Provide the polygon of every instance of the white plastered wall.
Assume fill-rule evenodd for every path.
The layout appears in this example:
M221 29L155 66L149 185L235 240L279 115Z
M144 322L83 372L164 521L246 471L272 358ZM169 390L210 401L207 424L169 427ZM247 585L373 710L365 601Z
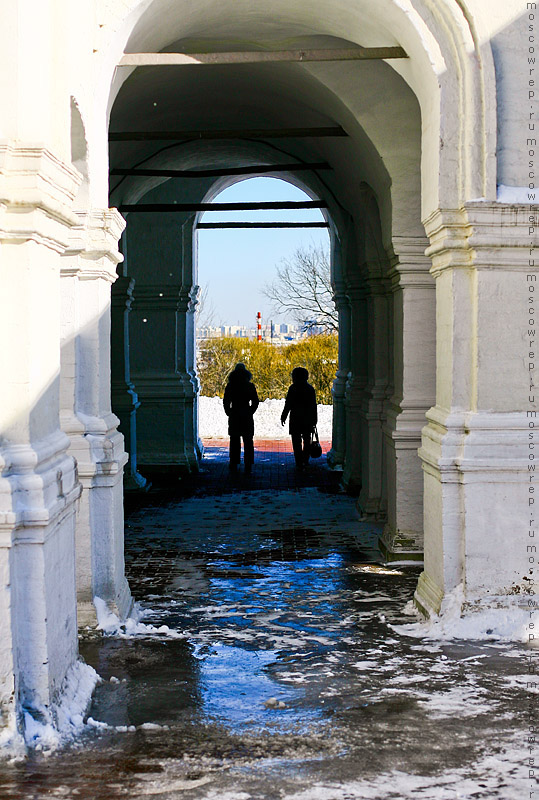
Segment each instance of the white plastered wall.
M50 703L76 653L74 587L68 580L62 598L50 591L61 550L63 564L73 564L73 526L78 485L73 460L65 454L69 443L59 428L60 317L59 312L61 257L81 220L71 214L80 176L71 164L70 98L75 96L85 126L88 145L88 209L107 216L107 117L122 80L112 74L124 48L159 50L179 37L210 36L245 35L261 31L276 39L291 33L332 35L367 46L401 44L411 59L392 65L417 97L421 113L421 212L418 175L398 168L399 140L389 135L385 109L374 115L360 106L357 77L345 68L308 67L316 81L338 95L351 116L360 116L365 135L388 168L392 183L384 186L384 175L374 163L371 185L379 199L385 247L395 235L422 235L419 218L425 219L438 259L438 338L448 346L439 345L437 403L444 413L433 421L429 434L442 436L424 462L429 464L425 502L431 575L442 595L462 576L462 562L449 580L451 546L470 555L470 564L477 563L478 541L472 535L479 514L477 499L487 503L497 484L484 477L480 493L440 481L441 450L451 443L447 414L455 411L455 399L472 420L455 424L460 442L475 463L478 450L468 432L474 425L493 436L519 425L503 415L521 412L516 399L496 392L495 412L482 399L494 391L488 376L490 327L482 309L494 299L502 306L512 287L514 265L523 268L524 236L513 242L509 258L502 257L495 270L475 260L454 274L439 262L462 246L462 237L438 247L439 232L453 231L449 212L457 212L456 228L484 232L487 261L506 253L500 226L501 207L494 205L496 172L500 183L519 188L525 178L515 132L519 120L514 98L520 68L515 58L521 23L511 3L443 0L321 3L277 0L263 7L251 1L188 3L169 0L107 0L76 4L65 0L3 0L0 33L1 146L2 298L8 298L0 320L4 342L2 372L7 378L2 396L1 563L4 648L0 664L3 698L9 713L19 686L24 686L26 703ZM475 394L458 394L461 381L457 329L479 356L473 361ZM26 641L16 639L45 596L48 606L39 623L39 634ZM503 455L491 449L490 459L506 487L510 484ZM463 497L467 511L451 531L445 523ZM519 338L508 337L505 362L514 363ZM487 225L474 206L463 207L478 198L486 198ZM486 584L475 567L466 576L480 593ZM109 273L115 250L109 242L102 270ZM491 520L500 539L507 517L499 514ZM36 591L26 596L21 589L31 570ZM110 218L101 228L117 236L119 225ZM496 112L501 145L497 162L495 148ZM405 214L411 196L417 211L411 221ZM506 381L515 380L519 369L506 367ZM90 416L107 419L106 403ZM52 644L59 649L50 662L45 655ZM493 556L490 581L500 560ZM506 229L524 233L520 222ZM23 583L13 593L13 575ZM96 297L97 307L104 312L106 304ZM492 40L496 69L494 73L490 45ZM23 215L10 213L15 203ZM496 110L495 87L501 100Z

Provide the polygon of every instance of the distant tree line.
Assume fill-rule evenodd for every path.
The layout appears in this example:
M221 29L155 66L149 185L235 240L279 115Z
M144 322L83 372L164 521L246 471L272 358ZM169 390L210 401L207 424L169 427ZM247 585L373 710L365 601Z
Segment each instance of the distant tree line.
M236 363L242 361L251 372L261 401L270 398L277 399L284 398L291 381L290 375L293 368L298 366L305 367L309 372L309 381L316 390L318 402L324 404L332 404L331 388L338 366L338 334L321 334L311 336L286 346L278 346L263 342L241 338L219 338L200 341L198 352L198 373L201 384L201 395L206 396L223 396L229 375Z

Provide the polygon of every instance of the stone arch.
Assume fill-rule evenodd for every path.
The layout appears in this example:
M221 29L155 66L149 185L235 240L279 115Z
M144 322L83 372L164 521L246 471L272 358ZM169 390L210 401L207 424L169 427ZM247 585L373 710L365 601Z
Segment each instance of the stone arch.
M199 289L197 282L197 224L202 212L186 213L158 219L157 215L135 215L131 223L128 214L126 274L134 284L134 300L130 326L130 359L131 375L142 404L138 416L138 460L145 473L156 478L179 469L197 469L202 446L198 436L198 380L195 361L195 311ZM190 192L190 187L177 189L169 183L158 185L138 197L146 202L209 202L229 186L241 181L242 177L235 176L208 180ZM272 175L297 186L314 199L320 196L310 181L291 172ZM147 356L146 332L157 318L156 328L163 356L156 360L156 340L152 338L152 357ZM324 213L332 230L332 242L338 242L337 227L329 211ZM162 432L157 435L155 420L160 416L162 423ZM163 270L158 262L174 265ZM127 429L127 421L123 418L121 429ZM117 409L120 418L125 417L121 409Z
M78 104L73 95L70 99L71 125L71 161L73 165L81 175L82 179L76 196L74 202L74 209L81 210L86 208L89 202L89 178L88 155L88 146L86 130Z
M436 207L458 207L463 201L477 197L494 200L496 177L495 152L495 79L491 48L477 14L472 15L465 4L456 0L429 0L415 5L384 0L373 9L370 0L344 5L337 18L329 6L317 3L315 8L309 7L309 20L318 19L318 33L367 46L372 43L401 44L410 56L409 61L393 62L388 69L400 75L418 99L423 122L422 145L422 217L427 217ZM176 3L165 9L153 3L132 0L128 15L118 19L108 43L105 71L109 75L110 95L101 97L109 112L120 88L130 73L125 69L112 74L122 51L174 49L175 30L182 33L181 39L188 41L198 34L207 35L210 30L206 20L219 20L216 8L205 6L198 16L196 11ZM279 19L281 32L287 22L293 31L303 33L307 26L303 11L278 0L254 18L239 2L218 27L224 34L239 25L245 30L255 23L261 31L271 28L270 19ZM366 129L375 143L378 137Z
M339 120L350 135L358 174L345 181L350 162L333 152L333 156L340 169L341 193L344 205L340 229L346 232L346 244L341 236L335 237L345 256L338 259L344 273L336 282L348 345L341 361L335 394L346 407L346 433L332 454L335 464L346 460L345 479L351 490L362 488L367 515L384 516L387 504L382 432L392 388L389 340L394 334L389 263L395 237L414 239L425 245L421 217L421 106L410 86L419 79L405 64L399 71L386 64L366 65L361 94L357 92L353 73L346 69L343 80L331 74L290 72L289 77L296 96L312 108L321 103L327 118ZM116 98L112 120L116 129L127 121L138 89L148 101L148 86L135 75L123 82L118 75L110 98ZM149 4L125 42L125 49L137 50L181 47L172 41L159 41L159 25L143 34ZM429 36L426 24L414 16L414 25L405 24L410 53L419 58L415 36L419 25L430 48L430 68L437 63L442 75L444 63L433 35ZM376 93L376 72L382 73L392 109L398 120L400 137L398 147L390 126L383 124ZM141 182L137 188L126 183L112 194L114 202L137 200L151 188ZM320 12L322 33L332 41L344 32L342 20L332 26L324 13ZM183 41L194 35L198 21L191 16L178 19L178 30L183 32ZM437 79L423 91L432 90L432 97L423 97L423 103L432 118L433 97L440 99ZM376 345L377 355L370 365L362 362L369 336ZM390 37L388 26L368 30L367 36ZM437 160L423 170L429 180L440 172ZM193 245L190 231L181 245L185 254ZM168 160L171 150L151 160L155 166ZM367 186L373 198L367 203L365 192L357 192L358 183ZM417 450L422 420L415 421L415 445ZM197 99L193 93L184 98L181 106L188 107ZM366 465L370 465L371 481L362 483ZM181 146L185 164L189 158L189 144ZM351 448L346 448L346 439L354 436L357 431L357 439ZM273 84L281 93L284 87L282 77ZM361 253L361 241L367 241L368 253ZM162 85L157 84L151 88L157 96ZM283 19L290 20L290 14L281 8ZM242 24L237 16L228 26ZM359 11L366 13L367 4L362 3ZM305 36L296 17L296 29ZM262 19L257 21L264 28L269 21ZM416 469L421 477L419 461L416 456ZM437 202L438 190L430 192ZM196 90L205 95L204 85ZM192 144L193 153L201 148Z
M373 410L359 364L346 383L351 405L355 392L357 415L378 414L387 438L399 443L401 463L406 462L406 450L413 454L416 481L417 449L426 409L432 404L434 323L433 282L424 253L427 246L423 222L433 243L429 253L436 261L438 309L457 308L451 303L455 293L472 291L444 279L444 253L451 251L459 268L457 253L466 238L467 212L461 210L472 203L494 203L496 186L496 113L495 77L489 36L478 12L471 13L468 4L454 0L426 0L414 3L383 0L374 7L370 0L342 4L336 16L331 7L315 0L308 12L279 0L253 15L242 0L229 9L209 1L203 9L166 1L158 7L152 2L131 4L129 17L119 18L108 44L109 76L122 51L177 49L205 41L209 49L223 47L233 34L243 47L264 47L286 34L301 43L316 35L318 43L400 44L411 57L404 61L365 66L361 93L353 69L310 68L301 73L291 70L289 83L306 91L295 93L316 107L316 99L324 97L326 117L350 129L355 149L356 186L362 181L370 186L378 204L387 269L374 302L372 279L343 287L345 301L358 307L385 303L394 345L403 348L402 363L393 367L395 386L378 387L380 408ZM436 531L435 558L445 559L442 543L445 529L439 518L443 479L436 460L443 445L443 408L432 415L426 447L422 451L431 501L426 517L429 528ZM401 538L402 549L412 541L410 552L418 552L413 533L418 518L416 502L412 527L404 524L389 532L387 542ZM373 316L367 312L351 323L351 340L365 341L371 319L381 318L379 309ZM465 369L476 369L473 304L466 328L470 343ZM424 382L417 356L409 357L419 341L429 343L425 360L430 378ZM454 552L461 548L463 529L454 516L447 526ZM444 592L428 588L426 579L422 588L430 596L422 608L438 609ZM110 94L101 103L111 106L129 75L116 74ZM347 195L355 228L361 203L356 190ZM441 364L451 382L460 381L452 361ZM451 331L440 315L437 333L447 335ZM420 306L422 327L414 324L414 306ZM387 107L394 112L396 124L387 126ZM218 25L220 41L210 39L214 25ZM466 427L454 420L460 436L466 437ZM367 452L370 438L362 435L360 445ZM382 486L377 509L384 514ZM484 207L472 216L479 226ZM458 570L452 572L448 585L456 583ZM355 241L361 245L361 231L355 231ZM274 86L283 88L287 83L276 79ZM438 350L444 352L438 335Z

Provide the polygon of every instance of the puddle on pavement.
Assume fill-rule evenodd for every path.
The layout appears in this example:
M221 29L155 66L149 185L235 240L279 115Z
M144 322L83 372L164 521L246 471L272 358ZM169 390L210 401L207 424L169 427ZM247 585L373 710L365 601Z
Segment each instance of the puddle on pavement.
M133 538L130 579L135 596L142 597L143 622L186 634L182 640L157 633L124 638L89 634L81 640L81 654L102 676L88 713L91 720L80 740L51 755L35 753L25 761L0 766L0 797L11 798L82 797L97 800L147 797L226 800L300 798L454 798L461 783L470 796L508 800L518 796L521 765L515 764L515 731L524 731L527 698L521 687L523 648L494 642L440 643L395 634L389 624L411 621L401 613L417 584L417 568L379 569L365 556L372 555L372 536L361 543L344 534L333 537L309 528L290 528L251 536L249 548L217 540L210 550L194 531L189 543L156 531L149 545Z

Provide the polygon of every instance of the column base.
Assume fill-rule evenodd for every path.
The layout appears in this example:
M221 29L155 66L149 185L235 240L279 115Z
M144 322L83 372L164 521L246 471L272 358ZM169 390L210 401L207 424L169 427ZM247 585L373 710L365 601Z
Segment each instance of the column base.
M537 608L529 594L502 595L491 594L473 599L467 598L463 583L442 598L436 587L431 583L426 575L422 573L414 598L414 602L421 615L436 626L445 639L499 639L523 643L533 646L537 644L534 633L530 633L530 628L538 627Z
M359 515L360 522L374 522L381 523L386 522L387 518L386 512L380 508L380 499L369 499L362 501L361 492L356 505Z
M344 458L343 454L335 451L332 447L326 455L326 460L328 465L332 470L337 471L344 471Z
M329 466L333 469L344 469L344 464L346 456L347 445L346 428L346 416L345 395L348 376L348 370L338 370L337 374L332 387L333 410L332 415L332 446L327 455L327 461Z
M168 374L148 376L144 375L134 376L141 405L137 413L138 465L143 474L148 476L151 480L184 475L199 470L199 447L194 431L194 407L196 395L189 376L185 374L171 378Z
M34 718L55 721L51 715L69 670L76 663L78 650L75 584L75 550L74 535L76 504L81 492L74 461L66 452L69 442L64 433L58 431L38 442L7 446L0 457L0 543L2 574L0 585L0 631L3 644L0 656L0 700L2 717L11 725L15 716L23 731L23 712Z
M97 596L104 600L120 618L125 618L131 610L132 600L124 572L123 472L128 457L123 448L123 436L116 430L117 416L110 414L103 418L80 415L69 419L63 418L63 423L70 439L70 452L77 460L78 472L83 489L78 510L76 534L77 578L77 596L79 627L94 626L98 623L92 599Z
M128 469L124 471L124 479L123 484L125 492L131 492L142 491L147 492L151 488L152 484L143 476L137 471L133 472Z
M416 604L427 614L438 613L445 598L451 597L459 585L464 587L463 603L491 607L494 598L525 596L532 580L528 545L536 538L529 536L531 515L527 489L533 485L533 472L529 472L525 457L528 451L529 421L523 414L486 412L448 412L436 406L427 413L429 424L423 429L423 445L420 451L425 478L425 571L421 577L416 592Z
M421 572L414 596L414 603L422 615L427 618L440 614L441 607L444 597L444 593L440 588L429 576L426 572Z
M121 620L125 620L131 615L134 606L134 602L127 579L124 578L121 582L117 589L116 597L112 600L106 600L107 609ZM79 629L96 628L98 624L98 619L95 605L93 600L79 600L77 604L77 616Z
M423 549L417 540L417 531L397 530L387 523L379 540L379 547L385 561L393 563L398 562L413 565L423 565Z

